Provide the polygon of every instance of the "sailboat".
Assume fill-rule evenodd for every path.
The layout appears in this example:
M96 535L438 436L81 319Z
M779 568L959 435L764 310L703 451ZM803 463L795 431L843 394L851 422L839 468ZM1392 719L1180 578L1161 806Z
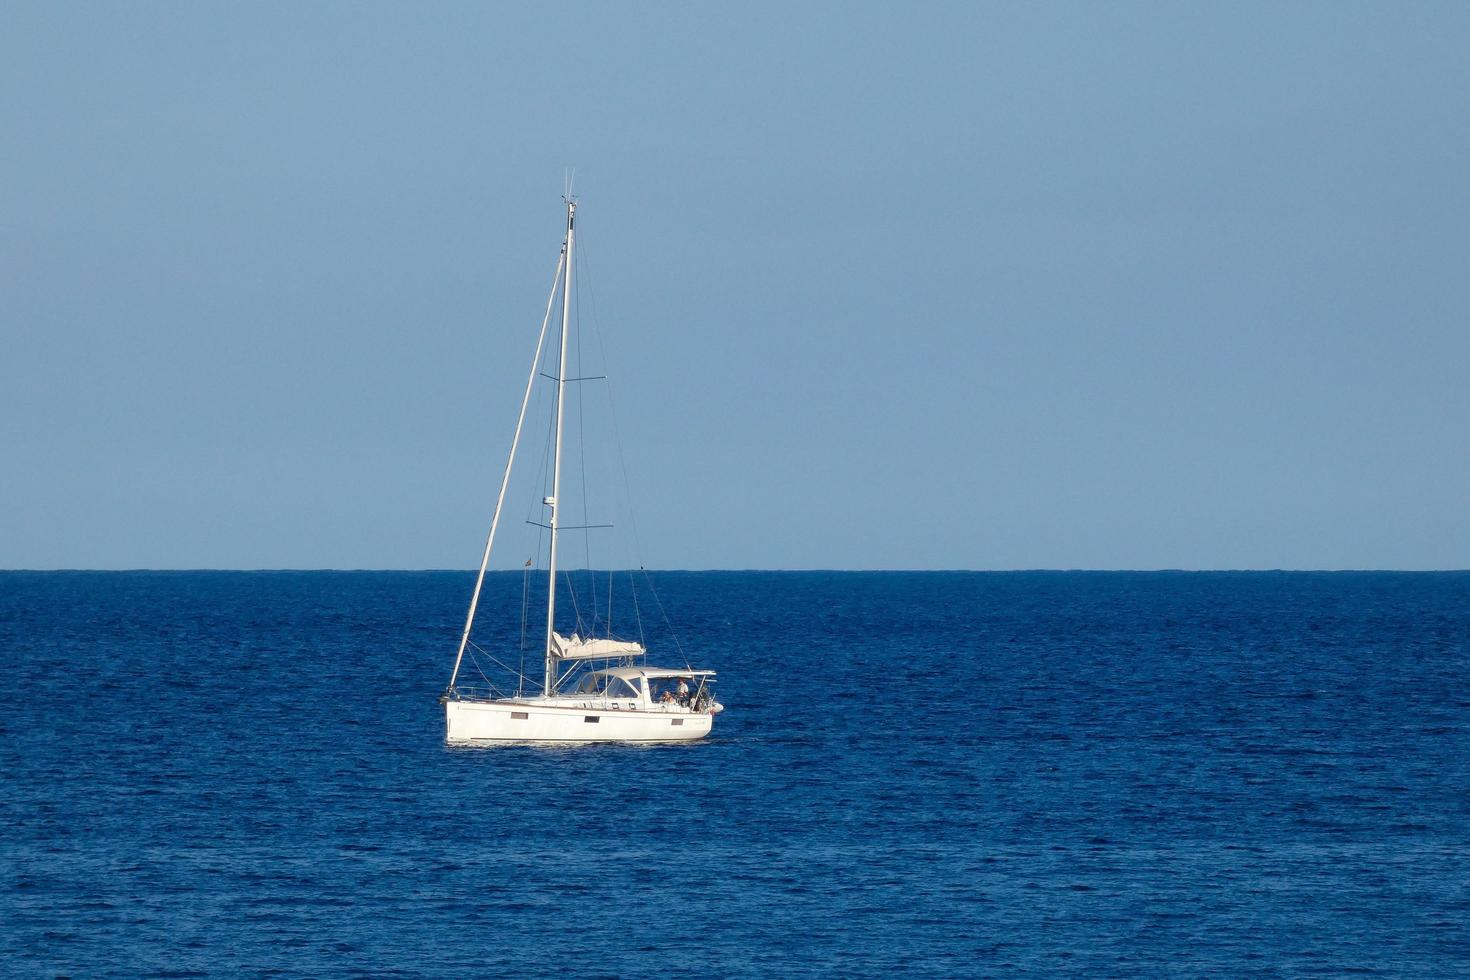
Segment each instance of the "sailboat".
M669 742L699 739L711 733L714 716L724 708L713 696L714 671L682 667L649 667L643 642L557 630L558 544L564 529L561 505L566 388L568 379L568 340L571 317L577 200L567 195L565 235L483 555L447 689L440 699L445 708L446 740L452 744L485 744L507 742ZM522 682L513 693L458 685L474 623L534 385L542 370L543 345L560 294L560 339L556 361L554 411L550 493L541 500L545 522L530 522L549 531L542 683L539 690L524 691L525 674L517 672Z

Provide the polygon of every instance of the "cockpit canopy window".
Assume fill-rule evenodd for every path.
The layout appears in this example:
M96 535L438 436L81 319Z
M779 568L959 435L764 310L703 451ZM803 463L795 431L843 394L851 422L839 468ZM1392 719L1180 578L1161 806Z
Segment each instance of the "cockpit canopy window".
M607 696L617 698L636 698L638 694L637 690L627 681L621 678L609 678L607 690Z
M603 695L609 697L623 699L635 699L639 697L639 688L625 679L602 674L589 674L583 678L577 689L578 693L589 695Z

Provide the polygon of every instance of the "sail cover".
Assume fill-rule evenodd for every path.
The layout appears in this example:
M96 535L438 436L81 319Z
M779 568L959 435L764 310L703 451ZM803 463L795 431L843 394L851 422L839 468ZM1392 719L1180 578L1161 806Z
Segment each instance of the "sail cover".
M556 654L560 658L565 660L588 659L610 659L643 655L646 651L640 643L602 638L581 638L576 632L569 638L553 632Z

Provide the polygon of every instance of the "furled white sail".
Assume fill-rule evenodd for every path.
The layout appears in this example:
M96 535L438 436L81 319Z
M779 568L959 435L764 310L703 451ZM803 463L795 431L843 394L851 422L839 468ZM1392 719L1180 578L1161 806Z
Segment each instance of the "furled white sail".
M582 638L576 632L569 638L553 632L556 654L562 660L594 659L598 658L609 659L622 657L641 656L647 651L640 643L601 638Z

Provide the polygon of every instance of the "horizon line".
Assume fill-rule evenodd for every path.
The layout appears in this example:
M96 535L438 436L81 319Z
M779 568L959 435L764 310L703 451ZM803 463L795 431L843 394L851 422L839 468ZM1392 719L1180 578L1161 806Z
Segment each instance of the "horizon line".
M752 567L730 568L599 568L590 570L600 573L611 571L705 574L711 573L840 574L986 574L1079 573L1098 574L1145 574L1304 573L1449 574L1470 572L1470 568L1308 567L1166 567L1144 568L1029 567L1021 568L838 568L813 566L797 568L770 568ZM0 574L11 573L258 573L262 574L293 573L342 573L476 574L476 568L412 567L265 567L104 567L0 568ZM487 569L487 574L518 574L521 568ZM562 569L567 572L589 571L584 568ZM544 567L532 570L545 573Z

